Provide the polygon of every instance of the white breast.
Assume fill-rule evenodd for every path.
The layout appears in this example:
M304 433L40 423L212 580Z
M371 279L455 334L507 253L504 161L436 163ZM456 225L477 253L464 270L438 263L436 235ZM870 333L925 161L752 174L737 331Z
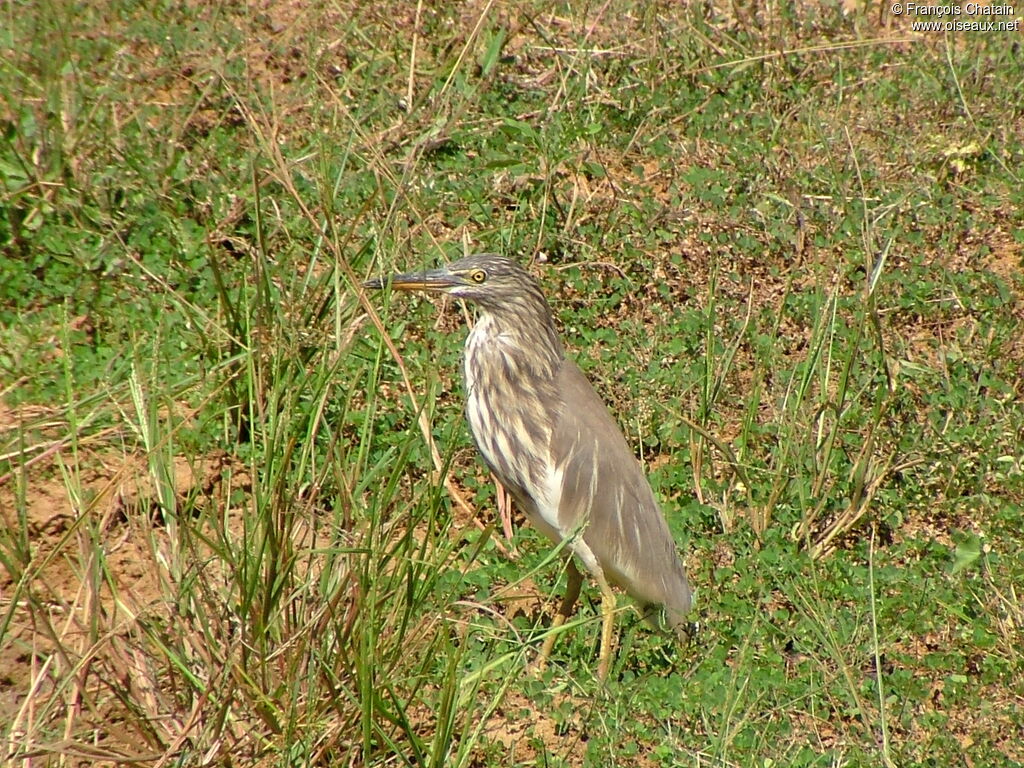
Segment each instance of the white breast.
M552 467L550 456L550 426L542 428L543 445L536 446L540 455L532 456L524 450L526 426L522 422L522 412L514 401L516 367L512 358L507 356L515 347L495 325L492 317L484 315L477 321L467 339L464 360L464 370L467 395L467 418L476 443L487 464L509 490L519 487L525 490L525 494L516 494L518 505L535 526L556 543L568 533L560 530L558 512L562 491L562 469ZM493 371L512 369L513 379L511 386Z

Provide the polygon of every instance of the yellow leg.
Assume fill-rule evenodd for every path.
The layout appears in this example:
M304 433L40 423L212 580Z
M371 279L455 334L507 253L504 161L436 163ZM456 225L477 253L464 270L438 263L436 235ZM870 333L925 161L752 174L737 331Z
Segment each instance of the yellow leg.
M572 547L574 553L596 580L600 588L602 599L602 626L598 665L598 678L603 681L607 678L611 663L614 628L614 621L617 604L616 598L605 576L602 568L594 553L584 539L578 539L573 542Z
M581 590L583 577L571 558L568 562L567 575L567 587L557 613L543 643L535 665L537 669L544 669L551 652L558 633L558 629L572 613Z
M615 611L617 606L616 598L610 587L602 576L600 583L602 598L602 621L601 640L598 665L598 677L602 682L607 678L612 657L612 650L614 630Z
M513 534L512 523L512 498L508 491L492 473L496 486L496 505L505 538L509 545L513 556L518 554Z

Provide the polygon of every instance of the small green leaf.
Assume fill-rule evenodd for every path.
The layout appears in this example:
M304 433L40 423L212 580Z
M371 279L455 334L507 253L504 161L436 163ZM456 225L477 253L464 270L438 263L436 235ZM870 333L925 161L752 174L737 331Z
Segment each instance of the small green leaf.
M481 74L485 77L489 76L492 71L500 59L500 55L506 39L507 34L505 29L500 29L492 35L489 41L487 49L480 61Z
M972 566L980 558L982 550L980 537L972 534L965 537L957 543L954 556L954 562L951 569L951 573L955 574Z

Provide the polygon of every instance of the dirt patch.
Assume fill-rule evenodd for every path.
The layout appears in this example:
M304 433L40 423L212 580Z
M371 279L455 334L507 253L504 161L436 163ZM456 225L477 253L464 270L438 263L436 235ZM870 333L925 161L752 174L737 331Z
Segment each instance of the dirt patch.
M573 766L587 765L586 748L588 738L585 713L594 706L593 701L576 699L566 694L556 695L544 712L539 710L533 702L518 691L511 690L484 726L483 735L489 742L502 745L507 756L507 764L547 764L552 761ZM648 768L657 764L640 754L635 764L641 768Z
M191 462L177 456L159 473L140 456L84 451L73 457L68 447L59 441L36 451L37 460L28 470L9 473L0 488L0 519L10 537L24 531L24 541L4 543L9 556L0 572L0 608L11 619L0 654L0 719L13 725L9 733L25 735L27 743L0 745L2 752L16 747L19 754L35 745L45 753L53 747L30 741L33 733L50 732L62 721L75 732L92 731L94 752L84 751L75 762L79 765L101 765L117 756L141 759L158 749L162 738L122 727L129 714L113 692L119 687L133 692L134 702L150 702L152 723L167 723L166 734L181 726L145 657L134 649L129 634L141 616L151 621L173 609L168 603L168 555L174 544L163 517L163 504L197 495L214 496L215 486L229 479L233 487L244 488L250 483L244 469L225 456L211 456ZM9 430L20 418L9 409L0 420Z

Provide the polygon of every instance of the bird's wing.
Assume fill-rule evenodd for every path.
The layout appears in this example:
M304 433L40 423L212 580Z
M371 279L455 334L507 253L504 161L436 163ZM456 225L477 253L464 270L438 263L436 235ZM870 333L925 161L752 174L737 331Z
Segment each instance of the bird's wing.
M670 622L675 623L690 607L690 589L671 534L647 479L618 426L589 382L574 362L565 359L558 372L557 390L562 397L552 436L552 456L561 484L558 512L559 527L565 534L583 527L584 539L599 561L607 579L623 588L635 599L644 604L662 604L668 609Z

